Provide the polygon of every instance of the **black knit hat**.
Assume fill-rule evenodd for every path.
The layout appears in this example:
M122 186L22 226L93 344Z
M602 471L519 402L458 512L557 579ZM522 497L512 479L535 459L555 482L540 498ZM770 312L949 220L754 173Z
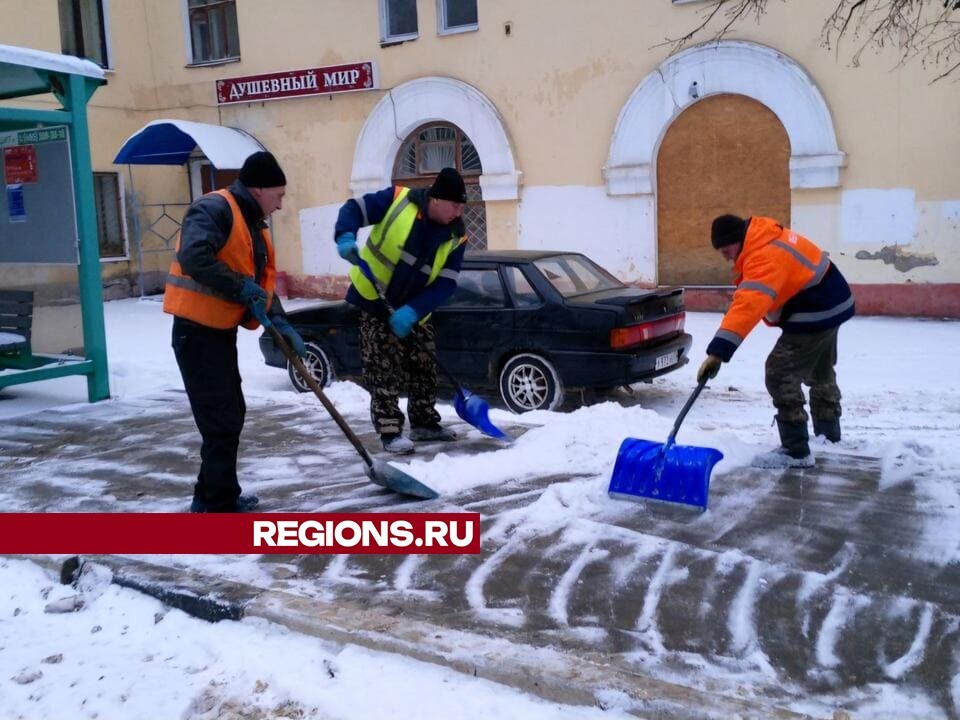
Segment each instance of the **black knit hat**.
M428 194L432 197L459 203L467 203L466 190L464 180L458 171L451 167L446 167L441 170L430 189Z
M259 151L248 156L244 162L239 174L239 181L247 187L260 188L280 187L286 185L286 178L276 159L269 151Z
M747 220L731 214L727 214L716 217L713 221L711 232L711 241L714 248L719 249L722 247L739 243L744 241L748 224Z

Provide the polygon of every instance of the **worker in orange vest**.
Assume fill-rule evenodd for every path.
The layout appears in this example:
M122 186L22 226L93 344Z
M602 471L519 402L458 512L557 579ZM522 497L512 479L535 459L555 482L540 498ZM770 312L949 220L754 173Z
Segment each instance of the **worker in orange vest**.
M815 462L809 446L808 423L802 384L810 386L810 403L814 432L835 443L840 441L841 394L836 380L837 340L839 326L855 314L854 300L845 278L822 250L811 241L770 218L721 215L712 222L711 245L734 265L736 290L731 304L707 350L707 356L697 373L700 383L715 376L761 319L783 331L767 359L765 382L774 404L781 447L753 458L755 468L811 467Z
M304 342L287 320L276 290L275 255L266 219L283 205L286 177L272 153L255 152L246 159L235 182L227 189L205 194L190 206L183 221L165 288L164 311L173 315L172 345L198 430L202 436L201 463L190 512L239 512L253 510L260 501L253 495L242 495L236 471L239 440L246 414L237 357L237 327L253 330L273 324L302 358L306 353Z

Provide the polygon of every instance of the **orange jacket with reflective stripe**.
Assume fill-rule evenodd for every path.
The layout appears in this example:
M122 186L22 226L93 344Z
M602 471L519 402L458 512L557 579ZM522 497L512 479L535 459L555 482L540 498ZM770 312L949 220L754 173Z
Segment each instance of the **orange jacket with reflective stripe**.
M768 325L779 325L792 332L807 332L839 325L854 314L853 299L845 280L821 249L808 239L768 218L754 216L750 221L742 248L734 266L737 287L730 307L723 318L719 329L706 351L727 360L762 318ZM784 306L794 298L798 299L785 311Z
M254 319L243 320L247 313L245 305L197 282L183 271L175 256L170 268L165 288L164 311L206 326L219 329L231 329L241 324L248 329L256 329L260 324ZM232 228L225 244L217 253L216 258L232 270L254 280L256 271L254 258L253 241L248 226L234 197L228 190L219 190L214 193L226 198L232 212ZM267 252L267 260L260 283L268 295L267 308L272 304L276 280L275 259L270 230L262 229ZM180 248L180 238L178 234L176 246L178 253Z

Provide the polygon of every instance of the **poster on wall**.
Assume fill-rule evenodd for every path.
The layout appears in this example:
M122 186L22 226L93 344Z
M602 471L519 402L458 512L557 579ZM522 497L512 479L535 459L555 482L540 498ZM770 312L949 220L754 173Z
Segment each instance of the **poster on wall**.
M9 185L38 182L37 169L37 153L34 145L18 145L3 148L4 175L5 183Z
M7 184L7 191L8 221L11 223L21 223L26 222L26 211L22 184Z

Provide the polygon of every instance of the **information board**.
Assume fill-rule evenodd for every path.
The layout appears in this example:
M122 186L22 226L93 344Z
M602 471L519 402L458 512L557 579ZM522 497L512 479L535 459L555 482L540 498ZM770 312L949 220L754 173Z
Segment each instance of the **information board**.
M77 229L68 133L65 125L0 133L0 149L2 153L5 190L0 196L0 263L78 264Z

